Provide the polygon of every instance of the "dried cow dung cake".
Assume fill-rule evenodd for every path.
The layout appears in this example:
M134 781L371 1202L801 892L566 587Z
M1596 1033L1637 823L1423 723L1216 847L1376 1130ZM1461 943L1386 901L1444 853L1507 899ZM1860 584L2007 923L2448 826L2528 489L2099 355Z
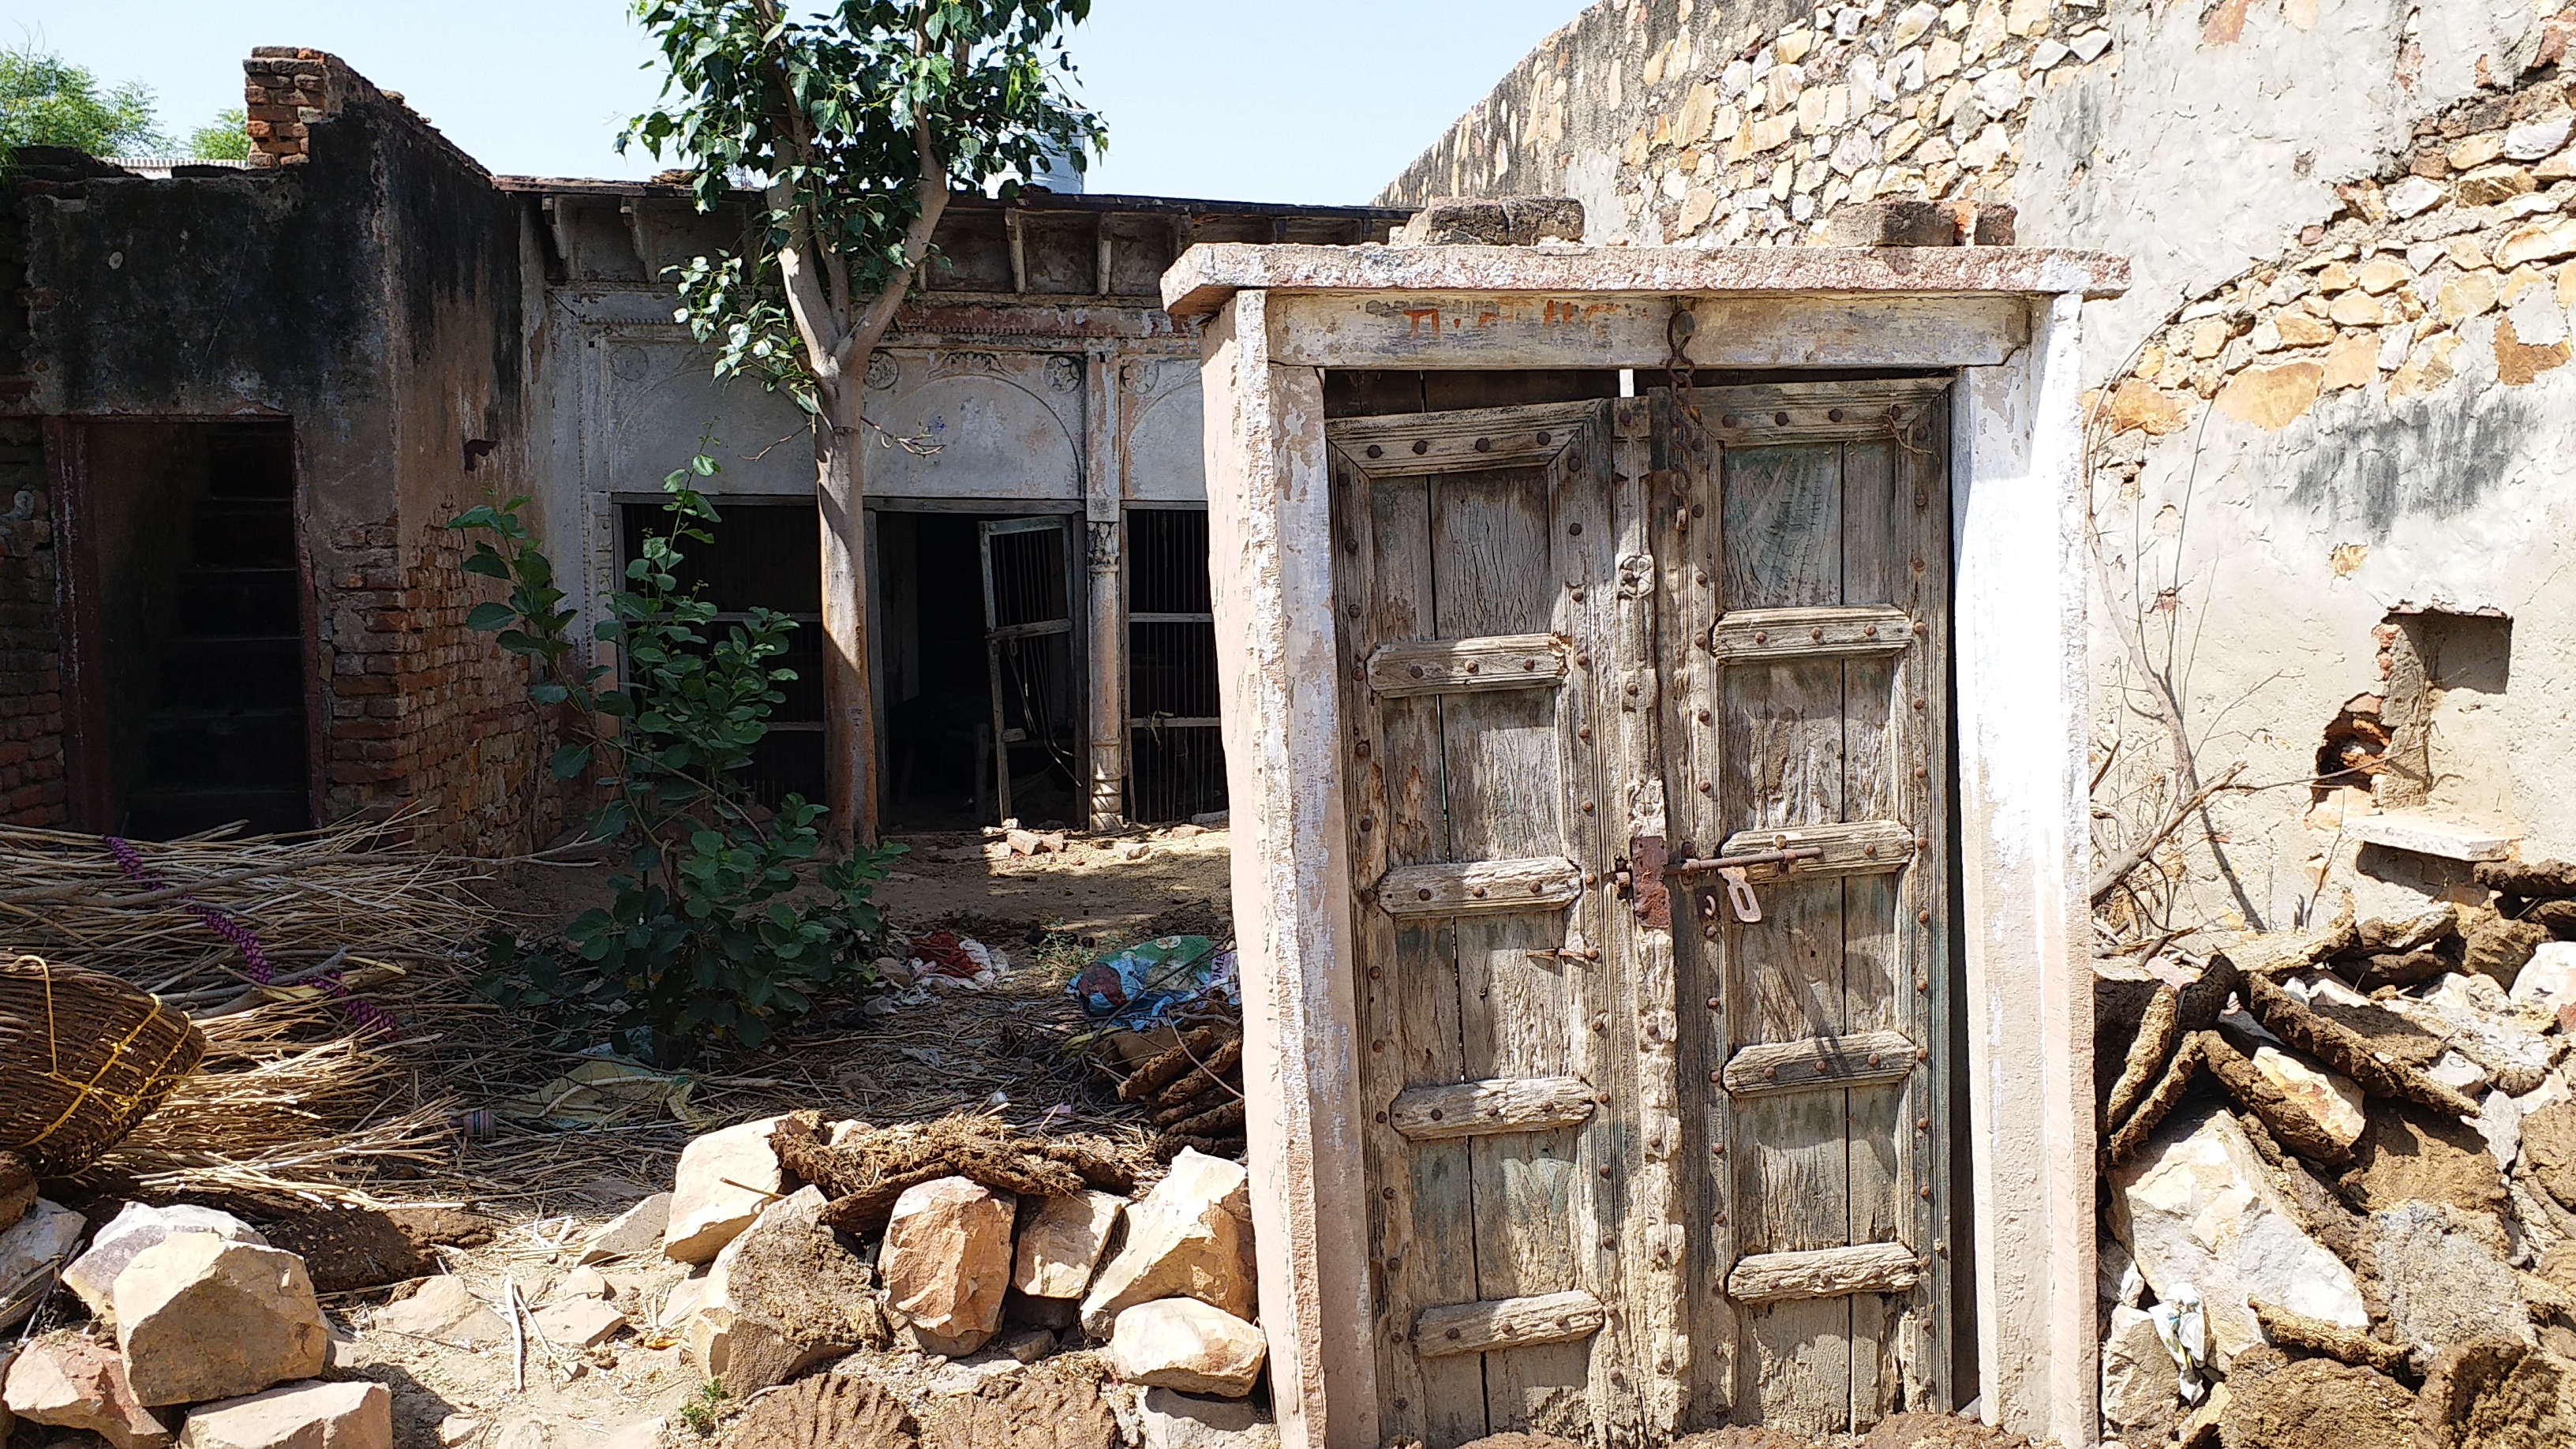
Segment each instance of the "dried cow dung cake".
M19 1156L39 1179L77 1174L115 1146L195 1069L207 1050L204 1035L185 1014L112 975L53 964L31 954L0 961L0 1083L0 1150Z
M831 1200L822 1217L825 1225L865 1237L883 1229L899 1195L909 1187L955 1175L1019 1196L1070 1197L1092 1188L1124 1195L1135 1188L1140 1164L1135 1155L1105 1138L1086 1135L1044 1138L986 1116L957 1114L930 1123L858 1130L832 1146L823 1140L819 1113L806 1111L779 1120L770 1141L785 1169L824 1191Z
M753 1399L746 1412L728 1427L721 1442L725 1449L910 1449L918 1443L913 1417L901 1402L874 1383L855 1377L818 1373Z

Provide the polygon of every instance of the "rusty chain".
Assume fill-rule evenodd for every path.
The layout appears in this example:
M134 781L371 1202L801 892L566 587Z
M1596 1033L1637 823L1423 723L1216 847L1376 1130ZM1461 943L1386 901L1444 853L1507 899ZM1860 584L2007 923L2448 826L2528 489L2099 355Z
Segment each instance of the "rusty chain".
M1696 328L1696 317L1688 306L1677 304L1667 324L1668 356L1664 371L1674 401L1666 470L1674 496L1674 523L1677 531L1687 530L1692 464L1705 460L1705 432L1702 414L1695 398L1694 368L1686 350Z

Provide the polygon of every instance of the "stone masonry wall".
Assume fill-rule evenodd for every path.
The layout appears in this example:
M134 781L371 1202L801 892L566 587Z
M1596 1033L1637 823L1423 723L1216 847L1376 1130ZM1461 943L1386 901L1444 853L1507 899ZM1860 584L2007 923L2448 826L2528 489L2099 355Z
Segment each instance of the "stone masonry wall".
M2392 805L2386 781L2391 653L2400 620L2432 613L2485 618L2510 631L2511 660L2447 721L2456 757L2399 804L2519 839L2526 857L2576 855L2576 813L2564 808L2554 762L2572 743L2562 672L2576 643L2576 604L2556 582L2570 564L2568 483L2576 477L2570 320L2576 289L2576 87L2547 67L2515 87L2422 120L2406 153L2380 174L2341 185L2342 210L2300 230L2278 254L2178 308L2087 401L2108 608L2150 665L2105 641L2098 737L2139 747L2127 764L2106 764L2107 796L2156 802L2128 812L2131 828L2174 798L2166 755L2133 710L2149 673L2246 681L2238 720L2212 689L2183 689L2186 720L2205 742L2203 775L2236 758L2270 782L2314 774L2309 787L2221 801L2217 852L2170 845L2145 879L2153 908L2232 925L2324 920L2342 908L2402 910L2395 890L2485 903L2463 864L2374 849L2354 838L2355 821Z
M1382 204L1419 204L1435 197L1561 189L1586 201L1590 240L1656 245L1794 244L1808 241L1825 216L1844 203L1885 196L2009 201L2030 102L2045 90L2116 72L2119 62L2099 8L2040 0L1871 1L1775 17L1779 4L1729 6L1689 0L1614 0L1594 8L1548 41L1381 195Z
M1878 195L2011 203L2022 245L2102 248L2131 258L2133 289L2084 312L2084 373L2096 393L2095 714L2105 857L2159 821L2186 789L2162 714L2174 705L2204 781L2241 761L2240 783L2161 853L2145 914L2165 923L2276 926L2463 888L2459 869L2353 841L2340 809L2376 809L2319 774L2319 758L2372 713L2393 621L2425 609L2510 621L2510 680L2453 701L2469 786L2531 854L2576 855L2576 812L2563 807L2554 763L2575 745L2576 625L2576 482L2576 389L2565 361L2568 162L2557 135L2576 11L2562 0L2224 0L2194 8L2151 0L1929 0L1807 7L1780 0L1609 0L1550 37L1386 190L1390 202L1449 195L1571 194L1585 201L1592 243L1684 246L1811 244L1836 207Z
M57 571L49 492L44 474L42 441L38 425L32 419L0 418L0 823L51 826L63 823L66 797L60 645L56 600Z

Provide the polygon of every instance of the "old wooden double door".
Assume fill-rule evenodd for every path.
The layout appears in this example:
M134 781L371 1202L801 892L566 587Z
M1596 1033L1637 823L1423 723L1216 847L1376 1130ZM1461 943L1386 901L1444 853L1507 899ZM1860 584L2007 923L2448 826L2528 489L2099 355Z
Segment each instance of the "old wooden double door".
M1340 419L1329 424L1337 613L1354 881L1373 1336L1383 1437L1437 1449L1517 1428L1624 1446L1730 1421L1839 1432L1947 1393L1945 1031L1948 529L1946 383L1938 379L1726 387L1614 400Z

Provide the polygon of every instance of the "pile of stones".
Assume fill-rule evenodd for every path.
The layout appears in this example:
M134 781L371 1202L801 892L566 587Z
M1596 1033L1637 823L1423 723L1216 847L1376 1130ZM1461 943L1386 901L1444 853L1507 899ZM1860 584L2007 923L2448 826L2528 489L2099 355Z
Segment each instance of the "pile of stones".
M361 1380L322 1382L331 1341L305 1262L230 1214L204 1207L129 1204L60 1270L60 1282L90 1310L89 1326L38 1336L7 1355L0 1440L9 1436L13 1421L91 1431L117 1449L286 1449L287 1445L355 1449L392 1449L390 1402L385 1385ZM28 1253L32 1245L75 1244L86 1226L79 1214L40 1197L0 1239L0 1260Z

